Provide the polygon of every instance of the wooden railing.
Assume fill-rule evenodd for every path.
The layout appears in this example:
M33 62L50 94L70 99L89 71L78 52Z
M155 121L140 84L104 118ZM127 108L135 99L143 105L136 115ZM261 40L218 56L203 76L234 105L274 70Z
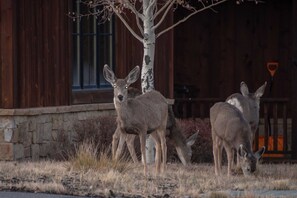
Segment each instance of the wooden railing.
M288 116L288 111L289 99L285 98L265 98L261 99L260 110L260 118L259 127L255 135L254 148L256 150L264 145L266 148L265 157L276 157L280 158L286 157L290 157L291 151L291 143L290 136L288 129L291 123L287 121L291 120ZM178 118L209 118L209 110L211 106L215 103L219 101L224 101L224 99L216 98L183 98L181 99L175 99L174 108L175 116Z

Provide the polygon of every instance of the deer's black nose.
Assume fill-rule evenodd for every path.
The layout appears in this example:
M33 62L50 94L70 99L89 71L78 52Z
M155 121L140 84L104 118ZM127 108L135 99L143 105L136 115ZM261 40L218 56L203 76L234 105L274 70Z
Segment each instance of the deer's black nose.
M123 95L118 95L119 102L120 101L124 100L123 99Z

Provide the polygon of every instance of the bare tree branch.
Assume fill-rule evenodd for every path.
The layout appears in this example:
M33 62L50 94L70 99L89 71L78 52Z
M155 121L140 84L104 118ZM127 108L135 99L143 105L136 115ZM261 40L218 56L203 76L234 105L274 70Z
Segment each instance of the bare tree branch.
M222 1L218 1L215 3L210 4L206 6L204 4L204 7L200 9L196 10L190 14L186 17L180 20L171 26L167 28L156 34L156 39L162 35L163 34L167 32L180 24L184 22L194 15L203 11L210 8L220 4L229 0L220 0Z
M154 26L151 28L154 30L158 28L162 23L166 17L168 13L172 7L174 5L175 1L172 1L168 6L162 16L158 23Z
M114 12L119 18L125 26L134 37L141 42L144 40L132 29L132 28L128 23L122 16L121 13L117 12L117 11L114 7L113 5L110 5L112 8Z
M126 0L125 3L127 4L127 8L132 11L135 15L136 22L137 26L140 31L142 36L144 35L144 31L140 23L140 20L144 21L143 20L143 16L144 18L143 14L142 14L136 9L135 5L133 5L128 1L130 0Z
M153 18L157 18L157 16L163 12L167 7L168 6L172 3L175 3L175 0L170 0L172 1L168 0L158 11L158 12L155 13L153 17Z
M148 7L147 8L147 12L149 12L151 8L152 10L156 5L156 0L152 0L151 2L150 0L150 3Z

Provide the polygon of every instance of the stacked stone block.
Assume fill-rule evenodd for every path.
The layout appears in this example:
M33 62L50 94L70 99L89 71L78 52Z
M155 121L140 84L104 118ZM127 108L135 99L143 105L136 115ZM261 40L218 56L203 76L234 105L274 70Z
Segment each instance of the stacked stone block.
M37 160L49 157L57 152L55 145L60 143L58 141L61 131L63 131L68 134L69 140L70 142L75 135L73 127L76 122L83 120L91 119L100 116L111 115L115 115L114 107L113 104L89 104L85 105L64 106L58 107L35 108L25 109L0 109L0 160L22 160L26 159Z

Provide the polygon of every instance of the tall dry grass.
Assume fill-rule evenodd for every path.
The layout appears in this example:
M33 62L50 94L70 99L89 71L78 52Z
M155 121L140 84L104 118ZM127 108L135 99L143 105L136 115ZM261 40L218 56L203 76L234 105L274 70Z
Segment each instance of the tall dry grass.
M113 133L115 129L115 117L104 117L77 123L76 130L77 134L75 143L67 148L70 148L71 152L66 150L63 152L68 154L65 161L60 162L52 161L28 162L0 162L0 190L13 190L67 194L90 196L115 197L229 197L231 191L243 192L246 197L258 197L252 193L255 190L297 190L297 164L259 164L258 170L254 176L248 177L244 177L241 175L226 177L227 168L223 166L223 175L219 177L214 175L214 168L212 162L212 153L209 121L205 120L178 120L183 133L188 137L199 129L199 136L193 148L193 160L195 163L189 166L184 166L178 161L174 155L174 149L169 153L171 160L168 164L167 169L164 173L156 177L154 175L154 165L149 165L148 176L143 176L143 167L141 163L136 164L131 162L130 156L126 153L120 160L116 161L111 160L110 145Z
M73 161L63 162L55 162L46 161L42 162L0 162L0 190L15 190L69 194L79 195L102 196L136 197L136 195L140 197L197 197L201 196L208 197L221 197L230 196L230 191L237 191L253 197L253 192L257 190L297 190L297 165L289 164L260 164L259 170L255 176L245 177L241 175L226 177L226 167L224 167L223 175L219 177L214 176L214 169L212 164L196 164L186 167L180 164L168 164L168 168L165 173L155 177L154 174L154 165L149 166L149 174L145 177L143 174L143 168L141 164L130 163L125 171L119 171L114 167L104 165L99 167L97 163L89 166L88 170L84 164L82 169L73 167ZM110 161L108 158L104 160Z

